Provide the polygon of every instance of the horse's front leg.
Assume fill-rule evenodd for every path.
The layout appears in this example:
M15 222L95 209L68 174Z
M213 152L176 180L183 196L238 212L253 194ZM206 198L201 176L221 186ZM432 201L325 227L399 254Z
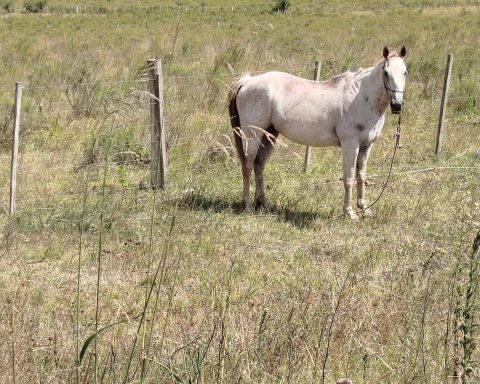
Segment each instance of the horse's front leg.
M352 219L358 219L357 215L352 208L351 203L352 195L352 191L354 180L356 165L357 156L359 152L359 148L358 144L350 142L345 142L341 144L343 159L343 165L344 197L343 210L345 215Z
M360 148L359 153L357 159L356 169L357 187L357 206L362 210L364 214L368 216L372 214L371 210L369 209L365 199L365 184L366 180L367 164L370 153L373 146L373 142L368 145Z

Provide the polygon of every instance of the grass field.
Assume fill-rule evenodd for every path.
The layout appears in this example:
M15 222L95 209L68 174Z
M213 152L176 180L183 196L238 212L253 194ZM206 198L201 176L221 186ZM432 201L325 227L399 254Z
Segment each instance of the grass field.
M348 1L327 1L313 8L305 1L295 1L284 15L269 12L273 3L242 0L233 8L221 0L145 2L137 6L123 0L84 3L77 14L75 1L50 1L44 14L21 13L23 3L12 2L13 12L0 14L0 159L0 228L0 383L139 383L332 383L345 376L355 383L458 383L452 376L463 369L463 383L479 383L478 318L478 252L472 252L472 243L480 227L480 164L474 153L480 146L480 2L471 1L402 1L397 4L373 0L353 6ZM342 217L343 188L341 156L339 148L314 149L309 173L303 173L304 148L282 138L266 169L267 209L253 213L240 210L241 174L234 150L225 100L230 82L240 73L282 70L311 79L314 59L322 61L321 78L327 79L343 71L372 66L380 60L384 44L394 50L406 45L408 74L402 143L386 193L374 208L374 216L354 222ZM149 187L149 101L144 80L147 59L162 58L168 154L168 185L165 191L152 191ZM396 118L388 113L382 137L375 144L369 163L367 197L371 202L379 193L386 177L393 149ZM16 216L8 216L13 87L15 80L24 84ZM434 156L435 136L447 52L454 56L442 155Z

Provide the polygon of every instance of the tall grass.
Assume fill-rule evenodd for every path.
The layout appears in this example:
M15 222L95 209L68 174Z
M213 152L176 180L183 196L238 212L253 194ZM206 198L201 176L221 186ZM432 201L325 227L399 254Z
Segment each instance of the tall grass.
M478 313L478 294L480 288L478 274L480 250L480 231L473 242L472 248L465 265L468 276L466 280L458 289L462 291L460 298L462 302L457 309L460 320L456 322L459 328L456 332L460 332L460 343L462 350L457 357L461 359L461 382L466 383L475 382L477 379L475 372L479 364L473 358L477 344L476 341L476 332Z
M76 352L75 356L76 372L76 380L77 384L81 383L80 382L81 369L80 360L80 299L81 277L81 271L82 259L84 244L85 220L86 206L88 194L88 178L85 183L84 190L84 194L82 204L82 211L80 221L80 228L78 250L77 278L76 305L76 313L75 336Z
M49 2L50 11L43 16L15 14L3 17L0 86L0 114L7 133L11 104L10 85L17 79L25 83L17 217L0 216L3 234L0 254L0 339L10 341L0 345L0 382L136 382L209 383L252 382L329 383L346 376L356 383L452 382L452 376L478 382L476 337L478 253L464 252L478 228L479 167L474 154L479 142L476 76L479 49L476 44L477 8L424 8L427 2L405 2L372 15L368 11L387 3L372 0L352 10L351 2L328 2L308 8L306 2L295 1L282 16L247 0L232 5L210 0L201 5L145 2L149 10L117 0L97 4L103 11L58 16L74 3ZM372 217L354 224L341 218L341 157L337 148L315 149L309 175L302 172L303 147L283 140L266 168L268 209L255 213L240 211L241 181L224 100L233 76L249 71L283 70L309 78L314 59L322 60L322 78L376 64L386 43L392 50L406 44L409 71L402 140L390 182ZM166 191L150 190L148 94L144 91L145 60L152 57L164 58L169 182ZM375 144L370 163L368 197L376 197L387 174L396 121L388 115L383 135ZM438 158L432 154L445 56L451 49L455 56L443 154ZM469 2L455 1L451 5L469 6ZM8 164L7 146L1 164ZM0 178L9 173L0 165Z
M110 153L110 146L108 141L104 162L102 182L101 187L99 225L98 241L97 262L96 296L95 297L95 325L94 332L95 336L94 343L94 380L95 384L98 382L98 371L99 367L98 356L98 348L97 348L99 336L99 323L100 309L99 311L102 268L102 256L103 248L104 226L104 215L106 192L106 183Z

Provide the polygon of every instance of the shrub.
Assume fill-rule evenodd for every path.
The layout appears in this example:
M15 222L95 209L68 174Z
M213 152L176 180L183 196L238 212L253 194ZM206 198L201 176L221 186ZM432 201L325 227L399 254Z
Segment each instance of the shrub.
M64 82L69 85L65 91L65 95L69 104L71 105L73 118L85 117L93 117L97 115L102 106L102 92L104 92L101 86L96 69L98 63L94 62L89 62L88 58L81 52L79 53L73 53L67 60L68 68L64 74Z
M2 1L1 7L4 11L6 13L10 13L14 11L14 7L12 3L12 1L4 1L3 3Z
M24 7L26 12L29 13L41 13L46 8L47 2L46 0L41 0L37 1L28 1L24 3Z
M97 134L93 133L83 142L83 158L80 166L93 165L105 161L108 157L115 163L119 165L137 164L147 164L149 161L149 152L147 148L138 136L136 126L128 125L120 129L115 129L109 134Z
M273 12L284 13L285 13L290 6L290 0L277 0L275 4L272 9Z
M474 117L478 112L478 96L480 93L480 88L475 80L460 80L452 87L449 102L456 114L461 114Z

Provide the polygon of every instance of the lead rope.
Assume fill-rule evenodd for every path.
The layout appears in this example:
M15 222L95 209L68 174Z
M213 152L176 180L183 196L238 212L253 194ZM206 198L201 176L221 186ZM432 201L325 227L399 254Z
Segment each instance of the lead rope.
M401 147L400 141L401 133L401 114L399 114L395 136L395 144L393 153L392 158L390 164L389 170L386 181L385 182L380 193L376 199L369 205L366 207L356 212L360 213L365 211L370 208L378 202L382 196L388 184L392 171L395 157L397 149Z

